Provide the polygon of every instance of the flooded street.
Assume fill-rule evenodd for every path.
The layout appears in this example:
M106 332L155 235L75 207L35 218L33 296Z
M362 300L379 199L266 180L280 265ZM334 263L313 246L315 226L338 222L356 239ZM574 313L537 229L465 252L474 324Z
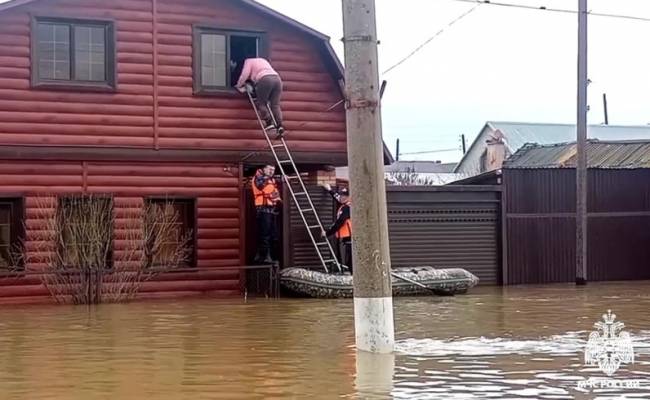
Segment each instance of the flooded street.
M594 325L609 308L623 321L634 342L635 358L633 365L624 365L611 378L641 380L650 379L650 282L595 284L579 289L570 285L520 288L475 288L469 295L450 297L395 298L397 352L393 356L375 357L366 355L358 360L354 346L352 302L348 300L235 300L189 299L100 306L95 308L56 306L4 306L0 312L0 400L189 399L286 399L321 398L497 399L650 398L650 389L619 389L577 390L578 381L606 376L595 367L584 367L584 346Z

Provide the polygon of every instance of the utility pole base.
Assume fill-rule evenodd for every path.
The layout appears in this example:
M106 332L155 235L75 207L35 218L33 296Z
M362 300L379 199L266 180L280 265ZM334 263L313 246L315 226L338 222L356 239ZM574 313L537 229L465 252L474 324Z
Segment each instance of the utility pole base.
M354 297L354 304L355 327L356 345L358 350L383 354L393 353L395 340L394 335L393 301L392 297L376 298L364 298Z
M575 284L578 286L583 286L587 285L587 280L584 278L576 278Z

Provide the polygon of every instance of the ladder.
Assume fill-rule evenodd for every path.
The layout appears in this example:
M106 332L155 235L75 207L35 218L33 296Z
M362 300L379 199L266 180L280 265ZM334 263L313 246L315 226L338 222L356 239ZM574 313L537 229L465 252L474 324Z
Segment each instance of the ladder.
M274 141L269 136L269 131L276 129L273 127L266 129L261 117L253 96L253 86L247 83L246 92L276 163L305 227L323 268L327 273L335 269L342 273L342 267L338 260L331 244L327 238L321 237L321 233L324 229L311 198L295 164L284 137ZM275 117L267 105L269 112L273 119L274 127L276 124Z

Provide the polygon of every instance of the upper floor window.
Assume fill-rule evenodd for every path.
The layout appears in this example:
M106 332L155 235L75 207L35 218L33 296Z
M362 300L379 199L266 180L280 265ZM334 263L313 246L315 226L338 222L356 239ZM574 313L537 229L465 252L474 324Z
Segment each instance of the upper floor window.
M114 31L112 22L36 17L32 27L32 82L34 86L82 86L94 88L98 87L109 89L115 87L115 74Z
M236 83L242 70L245 59L266 56L264 34L257 32L251 32L195 27L194 32L194 60L193 64L194 76L194 93L206 93L223 91L232 88Z

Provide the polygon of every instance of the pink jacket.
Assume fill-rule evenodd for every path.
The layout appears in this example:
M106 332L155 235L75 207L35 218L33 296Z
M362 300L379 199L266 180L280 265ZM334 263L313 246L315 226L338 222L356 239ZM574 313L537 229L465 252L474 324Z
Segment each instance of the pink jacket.
M279 75L272 67L268 61L263 58L250 58L245 60L244 65L236 86L239 87L243 87L245 83L249 79L256 83L264 76L273 75Z

